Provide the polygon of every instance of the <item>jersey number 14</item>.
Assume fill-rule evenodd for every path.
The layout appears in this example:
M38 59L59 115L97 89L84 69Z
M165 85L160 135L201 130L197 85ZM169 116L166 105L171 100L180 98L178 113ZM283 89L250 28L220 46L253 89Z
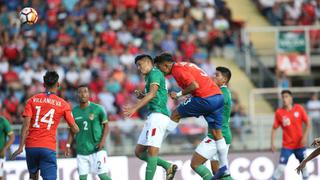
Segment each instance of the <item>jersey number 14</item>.
M54 117L55 109L51 109L40 119L40 123L41 122L49 124L47 126L47 130L49 130L50 129L52 124L54 124L53 117ZM40 128L39 121L40 116L41 106L37 106L35 107L36 109L36 114L35 123L33 125L34 128Z

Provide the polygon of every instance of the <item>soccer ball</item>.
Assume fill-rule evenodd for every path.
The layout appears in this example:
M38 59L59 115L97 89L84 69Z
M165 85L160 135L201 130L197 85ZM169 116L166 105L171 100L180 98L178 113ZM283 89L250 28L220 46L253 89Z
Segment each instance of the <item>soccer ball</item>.
M37 22L38 18L38 14L37 14L36 10L30 7L26 7L22 9L19 14L19 18L22 24L26 24L26 23L30 25L35 24Z

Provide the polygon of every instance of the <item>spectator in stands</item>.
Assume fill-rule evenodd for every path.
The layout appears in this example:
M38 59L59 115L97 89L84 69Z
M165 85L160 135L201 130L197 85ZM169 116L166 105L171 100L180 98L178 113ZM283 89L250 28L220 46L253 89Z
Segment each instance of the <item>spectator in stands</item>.
M276 87L283 89L287 89L292 86L291 85L290 79L289 79L284 71L279 71L277 74L277 83Z
M311 98L307 103L306 106L308 114L313 123L313 136L318 137L320 136L320 100L318 98L318 94L316 93L314 93Z

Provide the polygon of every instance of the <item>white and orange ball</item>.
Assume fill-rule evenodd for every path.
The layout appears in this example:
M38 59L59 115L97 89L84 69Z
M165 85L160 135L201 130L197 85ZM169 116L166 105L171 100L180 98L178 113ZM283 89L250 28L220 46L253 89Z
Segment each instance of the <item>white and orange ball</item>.
M22 24L27 24L31 25L36 23L38 19L38 14L35 9L34 9L30 7L26 7L22 9L19 14L19 17Z

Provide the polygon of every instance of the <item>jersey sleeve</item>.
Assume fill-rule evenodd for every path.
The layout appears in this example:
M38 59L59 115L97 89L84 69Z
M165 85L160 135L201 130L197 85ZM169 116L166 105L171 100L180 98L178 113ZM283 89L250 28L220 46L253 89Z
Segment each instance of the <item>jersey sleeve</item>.
M64 117L67 122L69 126L74 125L75 123L74 117L73 117L70 105L67 103L65 103Z
M99 114L99 118L102 124L103 124L108 122L107 114L105 110L102 106L99 107L100 111Z
M33 113L32 115L32 105L31 104L32 100L30 99L29 99L26 104L22 115L24 116L22 117L32 117Z
M187 86L190 85L194 80L195 82L195 80L192 74L188 71L181 68L177 68L173 73L172 75L173 75L175 79L178 83L179 84L184 84L182 85Z
M150 84L149 82L150 86L151 84L155 84L159 86L160 84L161 78L161 74L158 73L162 73L158 71L155 71L151 73L149 79Z
M274 121L273 128L277 128L281 125L280 116L278 112L279 111L276 111Z
M10 121L8 121L5 119L3 119L4 125L4 130L6 134L6 135L10 135L13 134L13 131L9 122Z

